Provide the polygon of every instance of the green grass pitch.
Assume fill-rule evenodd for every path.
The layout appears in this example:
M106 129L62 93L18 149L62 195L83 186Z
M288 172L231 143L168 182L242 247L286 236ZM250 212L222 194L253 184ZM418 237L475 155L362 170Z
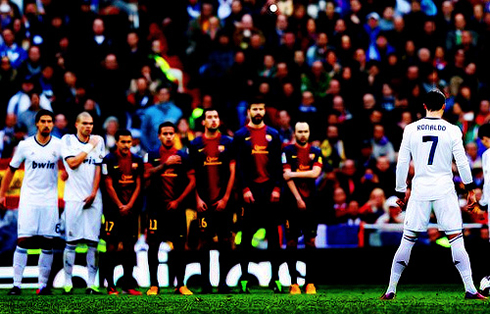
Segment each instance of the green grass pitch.
M464 300L464 291L462 285L400 285L396 300L390 301L382 301L378 298L384 290L385 286L320 286L317 295L288 295L287 293L276 295L266 288L252 288L250 295L233 294L225 295L210 294L204 295L197 294L190 296L173 295L173 289L163 288L159 296L129 296L125 295L111 296L106 295L96 296L84 296L84 289L76 289L74 296L61 296L61 290L55 289L53 296L36 296L34 290L24 290L21 296L6 296L7 290L0 290L0 313L30 313L34 314L63 313L245 313L392 313L400 314L405 313L490 313L490 301L470 300Z

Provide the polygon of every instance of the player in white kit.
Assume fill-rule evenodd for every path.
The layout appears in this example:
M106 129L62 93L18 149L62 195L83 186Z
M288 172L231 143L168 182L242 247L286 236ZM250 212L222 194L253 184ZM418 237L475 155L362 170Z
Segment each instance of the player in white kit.
M485 152L483 152L482 157L482 165L484 176L483 191L481 199L479 201L479 205L484 207L488 207L490 200L490 124L487 123L480 126L478 130L478 138L480 138L481 142L486 148Z
M99 186L101 175L101 163L105 153L105 147L103 139L97 135L91 135L93 127L93 118L88 112L82 112L77 117L75 125L77 130L77 134L68 134L62 137L62 156L68 176L65 186L64 194L65 208L63 214L66 236L66 245L63 257L65 278L64 294L72 294L73 289L72 278L73 267L75 260L75 254L76 245L81 242L86 243L88 247L86 259L88 271L87 294L100 294L94 284L97 271L96 256L101 224L102 208L102 201Z
M60 140L51 136L51 131L54 126L54 113L43 109L36 114L35 121L37 128L37 134L20 142L18 146L2 181L0 189L0 204L5 207L6 193L16 170L24 163L25 172L20 194L20 198L18 210L18 235L17 246L13 257L14 279L14 285L8 295L19 295L23 273L28 258L27 250L33 248L42 248L41 254L38 261L39 271L39 288L36 294L45 295L51 293L47 285L53 259L53 237L59 237L60 220L58 206L58 162L60 158Z
M459 173L468 193L467 200L468 209L472 210L476 204L473 179L462 141L462 133L458 126L453 125L442 119L445 107L445 95L437 89L426 93L424 107L426 111L426 117L406 126L399 152L396 173L396 190L400 198L397 203L403 208L407 205L402 241L393 259L389 287L381 299L394 299L396 294L396 286L403 271L408 265L412 248L416 241L419 232L426 232L432 208L435 215L440 229L445 232L450 242L453 261L462 278L466 290L465 299L487 299L476 290L473 282L470 261L464 245L462 230L463 226L461 212L453 181L452 162L454 158ZM411 192L407 192L407 178L411 159L413 161L415 173L411 186Z

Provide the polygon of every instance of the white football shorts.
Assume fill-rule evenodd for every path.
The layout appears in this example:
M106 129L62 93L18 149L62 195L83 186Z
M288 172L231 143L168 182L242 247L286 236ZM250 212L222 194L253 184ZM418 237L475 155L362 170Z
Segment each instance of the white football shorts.
M94 202L90 208L84 209L83 210L84 202L74 201L65 201L65 208L62 216L65 227L66 242L70 242L84 239L96 242L99 242L99 237L101 225L102 207L102 201Z
M35 236L56 237L60 237L60 219L58 205L21 205L18 210L18 238Z
M433 210L440 230L445 232L447 234L453 234L461 232L463 228L463 225L461 211L456 193L451 193L444 198L431 201L421 201L410 199L407 205L406 214L404 224L405 229L416 232L422 232L426 231L430 219L431 211Z

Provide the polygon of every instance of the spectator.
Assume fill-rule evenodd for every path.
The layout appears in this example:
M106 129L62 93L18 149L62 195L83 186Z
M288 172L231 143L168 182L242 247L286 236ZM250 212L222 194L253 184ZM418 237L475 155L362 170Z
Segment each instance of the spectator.
M24 78L21 84L21 90L20 90L10 98L7 109L7 113L13 113L19 116L19 115L25 111L30 107L31 103L29 94L33 92L35 87L35 81L31 78ZM40 108L52 111L51 104L45 95L41 93L40 98Z
M95 98L100 105L101 115L105 118L112 115L117 117L121 126L125 126L126 122L126 117L125 112L128 108L126 97L126 91L129 85L129 79L124 71L120 67L116 54L110 53L104 57L104 61L102 63L102 69L97 74L94 85Z
M312 65L311 70L311 74L303 75L302 80L301 91L311 91L316 99L321 99L325 98L328 87L330 83L330 77L325 70L323 63L320 61L315 61Z
M294 143L294 131L291 125L291 117L288 112L289 111L283 110L281 110L277 112L277 124L278 126L277 131L278 129L280 139L283 146L288 145L292 143Z
M358 173L355 161L351 159L347 159L341 166L339 171L336 174L337 179L340 187L342 187L348 198L353 200L358 198L359 192L360 194L359 188L360 182Z
M51 134L56 137L60 138L64 135L69 133L68 124L68 122L65 115L61 113L58 113L55 117L53 130L52 130Z
M368 201L363 205L359 209L359 215L362 221L369 223L374 223L386 212L385 208L386 204L386 199L383 190L379 188L376 188L371 191Z
M334 125L329 125L326 130L326 137L323 141L320 146L324 163L328 163L332 168L338 168L340 164L346 160L343 141L340 139L338 126Z
M158 125L166 121L169 121L176 124L182 116L182 110L174 104L170 96L170 90L165 87L160 88L156 97L155 105L151 106L144 110L141 129L142 133L141 141L145 150L156 150L160 146L160 142L158 139Z
M39 81L41 77L42 69L41 55L41 51L39 46L31 46L27 52L27 58L18 68L18 72L21 77L32 78L37 81Z
M396 202L399 199L395 196L390 196L386 201L384 205L385 211L385 213L378 218L375 223L376 224L382 224L393 223L402 224L404 221L405 212L402 212L401 208L399 206Z
M8 56L0 57L0 104L2 108L6 107L8 103L10 98L15 94L18 88L18 80L19 78L17 70L12 68ZM1 111L0 117L4 117L5 113Z
M31 105L28 109L20 114L18 118L18 122L19 126L27 128L27 136L33 136L38 132L37 127L35 123L35 119L37 112L41 110L40 103L40 97L38 93L32 92L30 95L30 101Z
M385 127L379 124L374 126L373 137L371 141L373 148L373 157L378 158L381 156L386 156L391 164L395 164L395 151L392 144L389 139L385 135Z
M317 38L315 44L309 47L306 52L306 61L307 65L311 67L315 61L322 61L325 59L328 48L329 50L328 42L328 38L326 33L319 33Z
M0 144L1 158L12 158L14 150L20 141L24 139L25 132L19 132L20 128L17 125L17 118L15 114L7 114L5 121L5 126L0 132Z
M28 57L27 52L15 42L15 36L11 28L6 28L2 30L2 35L4 42L0 47L0 56L7 56L11 62L11 66L15 69L18 69L21 65Z
M105 143L105 147L106 153L107 154L114 151L116 143L115 135L117 131L119 128L119 122L117 118L113 116L111 116L104 120L103 127L104 133L103 138Z
M482 159L481 155L478 154L478 147L476 143L474 142L470 142L465 145L465 150L470 166L471 169L480 168L482 168Z
M358 213L358 207L354 201L349 201L345 192L341 187L336 187L333 192L333 208L335 217L334 224L340 224L344 223L353 224L359 222Z
M149 88L148 81L145 77L141 76L136 79L136 91L131 93L127 97L127 99L129 106L127 117L128 122L127 124L132 128L137 128L137 129L141 127L141 119L143 115L144 110L149 107L153 105L154 97Z

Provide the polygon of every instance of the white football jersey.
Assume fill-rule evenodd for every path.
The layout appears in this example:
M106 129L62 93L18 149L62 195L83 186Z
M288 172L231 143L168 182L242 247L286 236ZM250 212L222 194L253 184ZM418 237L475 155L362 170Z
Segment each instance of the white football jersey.
M482 198L480 199L479 203L484 206L488 205L490 201L490 149L487 149L482 155L482 164L484 177L483 190Z
M452 165L453 157L456 162L459 174L464 184L468 184L473 182L468 160L465 154L462 139L462 133L459 127L451 124L443 119L427 117L407 125L404 131L401 146L399 151L398 160L396 171L396 191L401 192L405 192L407 188L406 182L409 168L410 160L413 159L414 169L415 174L412 183L411 198L422 201L428 201L440 199L445 197L450 193L454 193L455 189L453 180Z
M90 195L92 191L96 166L100 165L105 154L105 148L104 141L99 135L90 135L99 137L99 142L97 146L89 152L85 159L76 169L72 170L66 162L67 158L77 156L87 144L80 141L75 134L68 134L63 136L61 140L62 144L61 152L65 168L68 174L68 178L65 184L64 197L64 201L82 201ZM100 188L95 201L100 201Z
M23 205L42 205L57 206L58 202L58 162L61 157L61 141L57 138L52 136L49 142L44 145L39 144L34 135L20 142L9 165L17 170L24 161L24 167L25 171L20 194L20 199L19 208Z

